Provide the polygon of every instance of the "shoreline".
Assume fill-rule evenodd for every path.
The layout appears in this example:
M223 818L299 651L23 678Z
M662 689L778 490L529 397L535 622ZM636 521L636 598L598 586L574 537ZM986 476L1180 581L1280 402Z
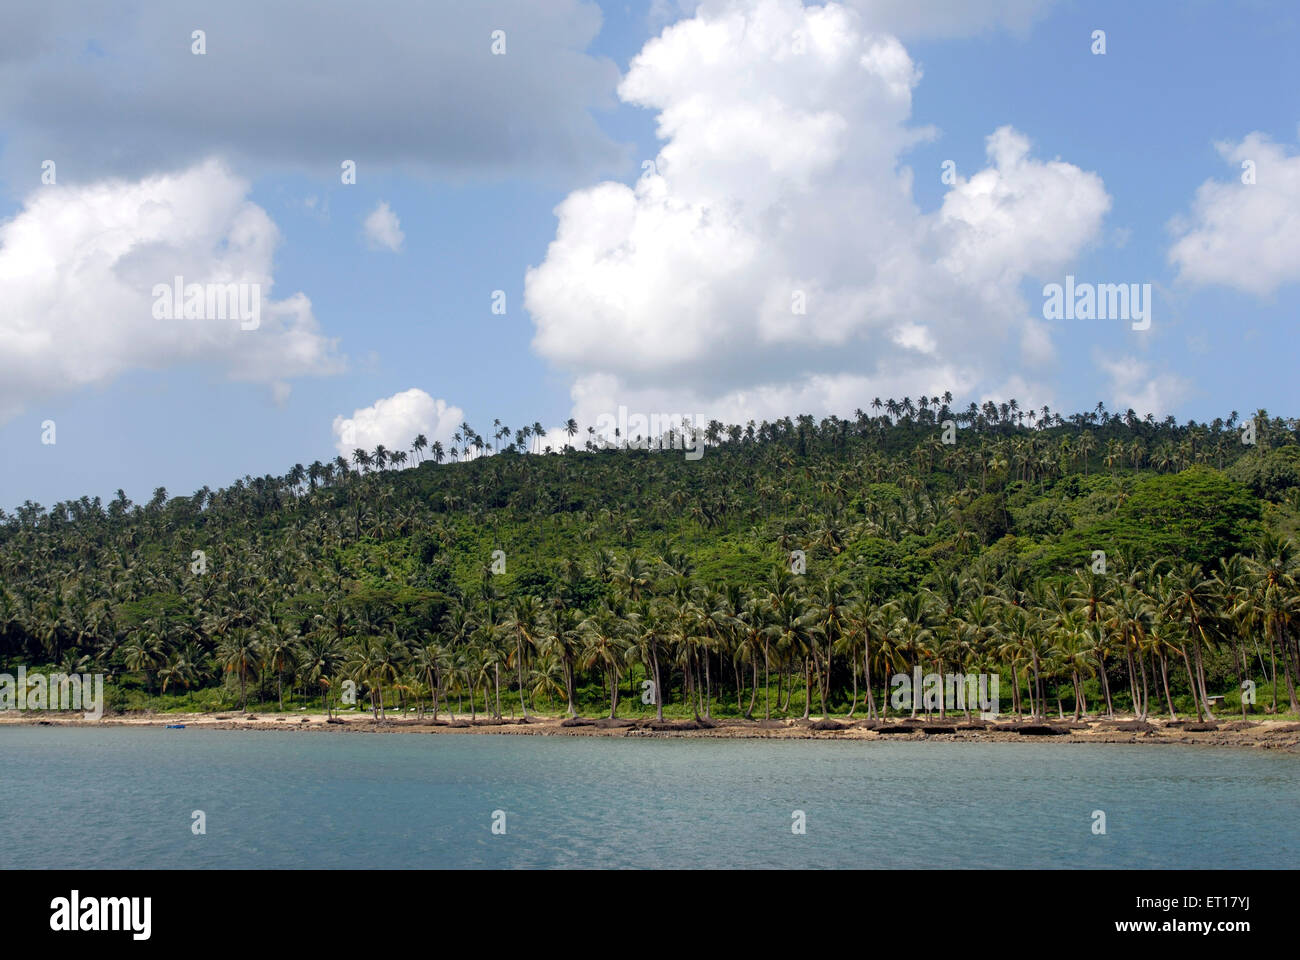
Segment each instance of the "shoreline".
M1300 723L1286 721L1225 719L1212 724L1189 721L1137 720L1133 717L1091 718L1081 721L1018 722L1011 719L967 722L966 717L879 721L851 720L748 720L731 718L706 721L637 719L579 718L574 722L560 716L530 716L528 720L454 717L442 712L439 718L410 716L377 720L364 713L327 718L325 714L249 713L127 714L86 721L77 714L8 711L0 714L0 726L126 727L183 725L188 729L325 731L371 733L478 734L718 739L800 739L874 741L1007 742L1182 744L1247 747L1300 753Z

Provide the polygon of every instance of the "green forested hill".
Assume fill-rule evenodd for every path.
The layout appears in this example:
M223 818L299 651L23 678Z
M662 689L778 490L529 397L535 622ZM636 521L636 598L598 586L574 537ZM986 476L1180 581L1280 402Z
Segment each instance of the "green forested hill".
M1257 412L1249 445L1236 418L1186 426L1094 411L1065 418L1008 403L950 411L946 399L874 403L854 417L708 426L706 452L584 449L528 454L532 432L497 425L490 443L464 423L453 451L414 437L410 452L367 451L179 498L159 489L148 504L90 499L0 513L0 660L109 672L118 706L334 701L350 679L367 707L448 704L490 712L547 709L674 713L771 715L881 711L889 675L902 670L997 672L1016 709L1199 711L1207 695L1225 695L1236 710L1243 679L1258 684L1256 710L1294 710L1300 592L1293 535L1300 517L1300 449L1294 424Z

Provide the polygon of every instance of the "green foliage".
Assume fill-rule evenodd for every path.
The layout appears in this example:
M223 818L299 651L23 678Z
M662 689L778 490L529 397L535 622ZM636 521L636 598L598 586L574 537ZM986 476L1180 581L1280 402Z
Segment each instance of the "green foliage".
M903 400L859 411L854 419L800 417L717 429L702 461L667 452L568 449L529 457L531 431L497 430L490 444L462 423L455 459L381 470L375 451L181 497L135 505L122 493L105 507L97 498L0 512L0 660L80 664L114 674L112 697L128 706L337 705L346 679L356 684L359 710L452 701L491 711L540 703L594 707L659 665L672 711L738 710L738 700L775 697L784 711L848 706L869 635L876 679L909 665L966 664L1004 670L1009 685L1044 706L1033 682L1092 691L1103 676L1135 695L1122 652L1135 649L1144 669L1173 665L1172 696L1192 698L1192 681L1177 674L1187 648L1205 655L1208 684L1234 685L1235 655L1246 637L1272 636L1267 662L1256 656L1248 667L1275 680L1280 660L1300 674L1294 556L1261 535L1300 528L1300 452L1292 424L1257 413L1259 448L1242 446L1234 421L1180 425L1096 412L1030 419L1013 401L954 410L937 399ZM1106 632L1104 649L1082 654L1078 609L1090 610ZM1108 569L1098 598L1071 574L1088 566L1095 550L1106 552ZM807 574L787 577L793 550L806 554ZM939 441L946 418L962 426L954 446ZM191 571L192 552L207 553L207 572ZM626 691L616 709L645 711ZM492 570L497 550L505 556L505 573Z
M1137 481L1131 493L1123 498L1110 517L1098 520L1082 529L1073 529L1035 557L1040 568L1063 571L1089 566L1093 551L1103 551L1112 556L1123 556L1134 566L1163 559L1189 561L1209 566L1222 558L1239 553L1260 528L1261 506L1248 490L1211 469L1196 466L1178 474L1147 477Z
M1278 449L1263 451L1253 451L1234 463L1228 472L1231 478L1249 488L1255 496L1275 502L1281 502L1288 492L1300 486L1300 447L1289 446Z
M963 526L973 531L978 537L981 544L988 545L1002 538L1010 529L1010 516L1007 509L1006 498L1002 493L989 493L975 499L970 505L960 512L960 521Z

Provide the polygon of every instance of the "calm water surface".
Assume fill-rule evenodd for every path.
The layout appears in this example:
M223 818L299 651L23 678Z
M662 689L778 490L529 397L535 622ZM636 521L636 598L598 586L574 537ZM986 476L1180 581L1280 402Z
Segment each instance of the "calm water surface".
M736 740L732 741L653 740L492 735L372 735L344 733L9 727L0 731L0 867L361 868L937 867L1291 867L1300 861L1300 756L1213 747ZM191 833L193 810L206 813L207 834ZM1106 835L1092 834L1094 809L1106 812ZM795 810L806 814L806 834L791 832ZM505 811L505 835L491 832L496 810Z

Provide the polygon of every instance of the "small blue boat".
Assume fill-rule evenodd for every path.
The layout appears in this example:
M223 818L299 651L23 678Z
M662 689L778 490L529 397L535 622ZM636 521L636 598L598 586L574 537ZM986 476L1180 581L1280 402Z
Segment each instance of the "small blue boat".
M165 728L170 729L185 729L185 724L170 724Z

